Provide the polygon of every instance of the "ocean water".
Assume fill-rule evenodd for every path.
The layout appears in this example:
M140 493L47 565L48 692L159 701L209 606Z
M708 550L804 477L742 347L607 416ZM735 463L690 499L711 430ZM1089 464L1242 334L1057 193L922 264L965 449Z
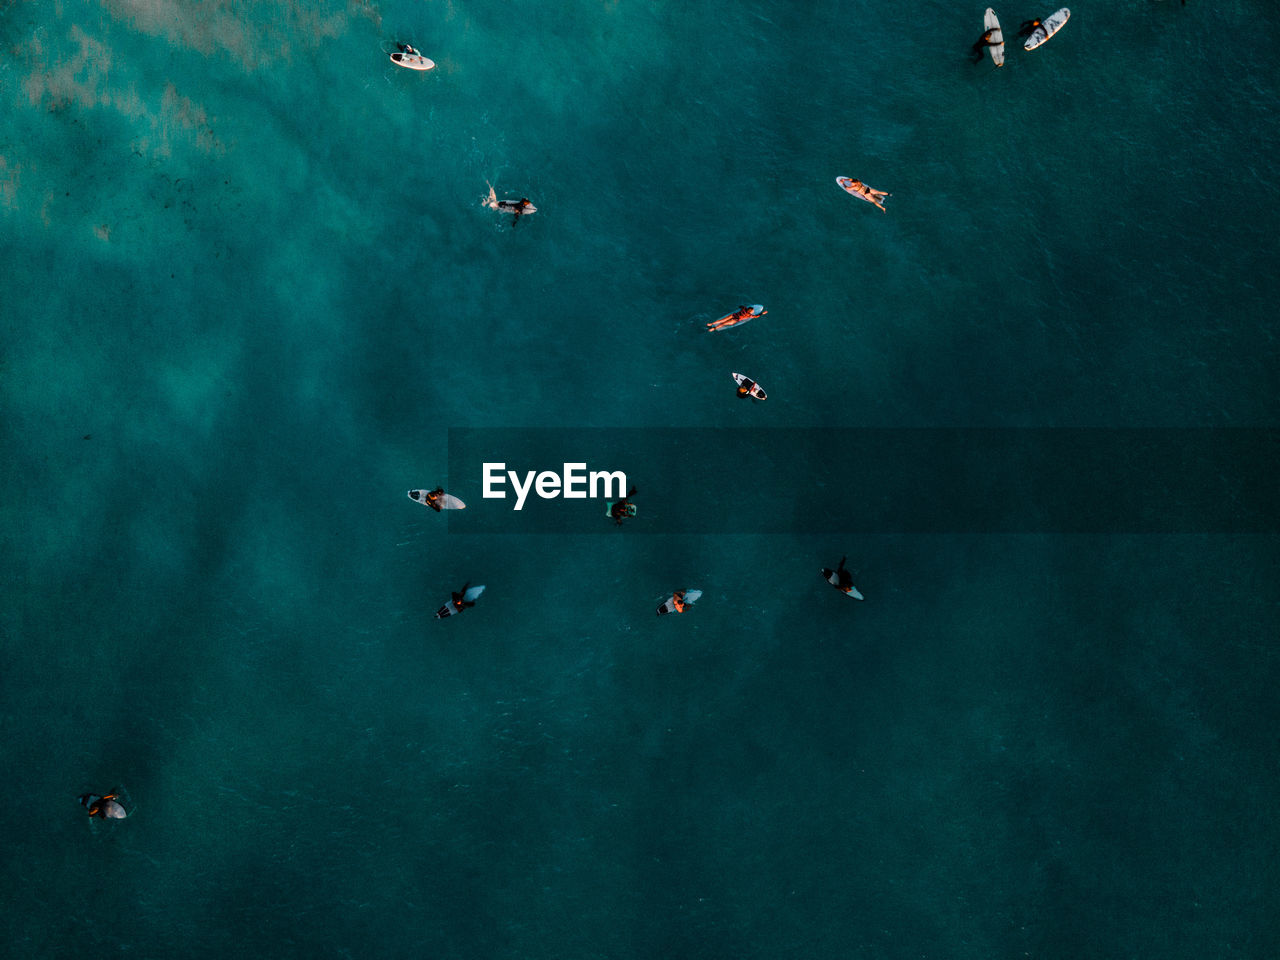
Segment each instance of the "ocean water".
M647 514L678 514L674 477L643 473L678 428L921 428L1269 428L1277 426L1280 26L1269 3L1080 2L1062 33L1030 55L1010 42L1006 67L968 63L984 5L829 2L470 2L11 0L0 5L0 643L6 808L0 926L5 956L570 958L1265 957L1277 954L1279 545L1274 522L1255 531L973 533L892 529L687 534L644 529ZM451 475L450 428L634 428L638 516L623 529L562 536L513 521L508 535L467 534L467 517L507 509L480 498L480 471ZM751 462L723 463L723 496L786 510L787 491L755 489ZM470 503L466 513L440 517L406 500L405 490L441 483ZM88 823L76 795L123 789L132 818ZM868 602L849 604L815 575L844 554ZM488 183L539 208L517 226L479 204ZM465 581L488 585L476 609L439 623L432 613ZM839 191L838 174L893 192L885 214ZM684 585L706 591L687 615L655 619L653 606ZM757 301L769 316L711 337L703 323ZM424 75L391 65L392 41L410 41L438 64ZM734 400L730 371L760 379L767 403ZM1223 474L1274 475L1274 445ZM1049 9L1006 9L1005 30ZM812 476L840 492L819 450Z

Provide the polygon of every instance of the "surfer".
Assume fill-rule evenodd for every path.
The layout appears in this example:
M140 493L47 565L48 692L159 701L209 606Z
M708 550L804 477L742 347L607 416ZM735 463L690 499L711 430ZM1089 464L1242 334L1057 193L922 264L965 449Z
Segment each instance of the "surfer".
M489 184L489 194L481 200L482 204L495 211L514 213L513 228L521 216L536 213L536 208L526 196L517 201L499 200L496 195L496 190Z
M755 317L753 307L741 304L737 310L727 316L705 324L710 332L726 328L746 321ZM762 311L761 316L768 311Z
M90 817L96 817L102 819L124 819L127 815L123 806L119 803L117 794L97 795L87 793L79 796L79 801L86 809Z
M399 50L403 53L410 56L421 56L420 52L410 45L411 44L397 42L396 45Z
M674 592L671 601L676 613L683 613L686 607L684 600L685 594L685 590L679 590Z
M863 599L862 595L853 585L852 575L845 567L847 557L842 557L836 570L823 569L821 573L825 579L841 592L856 599Z
M421 502L428 506L437 512L441 512L440 499L444 493L442 486L435 489L427 492L423 496Z
M759 385L754 381L744 376L742 382L737 388L736 393L737 397L742 398L748 397L752 395L752 390Z
M465 599L466 593L470 585L469 581L458 591L451 593L451 599L459 614L466 608L476 606L475 601L469 601Z
M887 212L880 198L890 196L887 192L873 189L859 180L853 179L845 186L846 191L872 203L884 212Z
M520 217L531 211L532 205L527 198L522 197L518 202L505 201L501 201L499 205L501 209L514 213L512 224L513 228L518 224Z
M979 40L973 44L970 57L972 62L977 63L982 60L987 47L999 46L997 42L992 41L992 35L996 32L994 28L985 31Z
M614 519L616 525L621 526L623 519L630 515L631 506L630 499L636 492L636 487L633 486L628 492L625 497L620 500L615 502L610 509L610 517Z
M1042 21L1039 19L1031 19L1023 22L1020 26L1017 35L1019 37L1028 37L1033 33L1036 28L1042 26Z

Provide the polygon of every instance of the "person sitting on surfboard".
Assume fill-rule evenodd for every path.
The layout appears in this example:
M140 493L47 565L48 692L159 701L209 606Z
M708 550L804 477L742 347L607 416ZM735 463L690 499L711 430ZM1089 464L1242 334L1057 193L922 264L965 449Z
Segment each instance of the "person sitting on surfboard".
M1024 21L1020 26L1017 35L1019 37L1029 37L1034 30L1042 25L1042 21L1039 19Z
M415 56L421 56L420 52L410 45L411 44L397 42L396 45L399 50L406 55Z
M476 606L475 601L468 601L464 598L470 585L469 581L458 591L451 593L451 599L459 614L466 608Z
M832 586L844 593L849 594L853 592L854 588L852 575L845 567L847 557L842 557L835 572L838 578L838 582Z
M971 50L971 58L972 62L977 63L981 61L987 47L992 47L1000 45L990 39L995 32L995 29L990 29L985 31L981 38L974 44Z
M126 814L123 806L119 803L117 794L112 793L105 795L82 794L78 799L81 804L86 808L89 816L104 819L124 819Z
M610 510L610 515L614 520L616 525L620 526L624 518L630 515L629 511L632 506L630 502L630 497L636 493L636 487L633 486L624 498L614 503Z

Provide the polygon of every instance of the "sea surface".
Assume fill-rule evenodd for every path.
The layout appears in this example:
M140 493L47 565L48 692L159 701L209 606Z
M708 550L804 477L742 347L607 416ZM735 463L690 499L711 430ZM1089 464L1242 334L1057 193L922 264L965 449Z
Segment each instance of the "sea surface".
M1079 0L1062 32L1030 54L1011 35L1049 7L998 8L1010 40L1005 67L968 61L985 6L950 2L346 0L4 0L0 17L0 751L5 775L0 950L5 957L288 957L579 960L638 958L1264 958L1279 955L1280 541L1276 522L1167 529L877 525L875 491L851 490L815 443L806 475L863 510L856 528L798 516L793 533L646 523L681 513L669 446L673 432L741 428L757 445L802 429L1233 430L1280 427L1280 53L1273 3ZM481 495L481 466L450 461L450 430L625 429L638 516L593 532L556 533ZM751 457L725 456L712 475L725 501L789 510L789 490L759 482ZM75 797L117 790L133 814L121 822L90 821ZM406 499L405 490L442 484L469 508L440 516ZM817 576L845 555L866 603L845 600ZM479 203L490 185L538 207L517 223ZM766 305L766 317L714 336L703 325L743 303ZM466 582L488 587L476 607L443 622L433 612ZM1220 471L1275 481L1275 443ZM840 191L839 174L890 192L885 213ZM705 591L685 615L655 618L655 605L682 586ZM394 41L410 42L438 65L420 74L390 63ZM493 453L516 469L558 469L531 448ZM731 371L760 380L767 402L735 399Z

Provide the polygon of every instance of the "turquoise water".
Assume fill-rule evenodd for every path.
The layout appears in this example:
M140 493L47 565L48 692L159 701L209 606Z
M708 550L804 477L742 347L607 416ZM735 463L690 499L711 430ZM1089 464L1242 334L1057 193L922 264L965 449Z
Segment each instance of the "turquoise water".
M832 3L140 3L9 2L0 9L0 156L3 743L10 788L1 842L9 872L0 908L7 955L466 957L1260 957L1276 954L1277 541L1273 535L846 534L639 536L667 481L645 476L635 526L598 535L466 536L465 516L439 517L406 500L404 490L443 483L482 512L478 476L447 476L449 427L651 427L655 458L670 427L1266 427L1276 425L1279 30L1269 4L1081 3L1060 35L1031 55L1011 45L1005 68L967 62L983 5ZM124 823L88 824L75 795L123 786L136 812ZM815 576L845 553L868 603L847 603ZM444 623L431 614L466 579L489 587L476 609ZM487 184L539 207L517 226L479 205ZM762 303L768 317L713 337L702 326L740 303ZM409 40L439 65L420 75L388 63L392 39ZM652 608L679 585L706 591L689 615L656 619ZM884 214L837 189L838 174L893 192ZM730 370L761 380L767 404L734 401ZM724 464L725 497L751 495L750 464ZM1006 10L1005 28L1050 10Z

